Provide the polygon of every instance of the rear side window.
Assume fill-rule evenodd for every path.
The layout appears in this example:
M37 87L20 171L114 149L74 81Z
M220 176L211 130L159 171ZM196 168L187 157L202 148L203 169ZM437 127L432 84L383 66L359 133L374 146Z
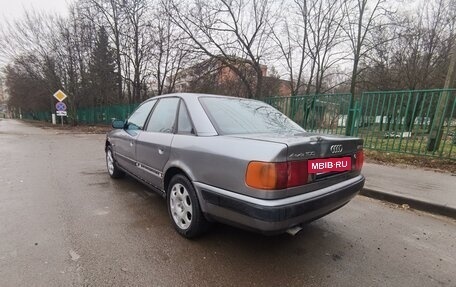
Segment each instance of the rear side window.
M183 101L182 100L179 107L178 126L178 133L185 134L193 134L194 132L192 124L186 107Z
M291 134L305 132L302 128L283 114L271 106L259 101L246 99L234 98L200 97L199 99L206 111L208 115L218 132L222 134L237 134L260 133L274 133Z
M159 101L152 114L149 121L146 131L152 132L173 133L179 99L177 98L164 98Z

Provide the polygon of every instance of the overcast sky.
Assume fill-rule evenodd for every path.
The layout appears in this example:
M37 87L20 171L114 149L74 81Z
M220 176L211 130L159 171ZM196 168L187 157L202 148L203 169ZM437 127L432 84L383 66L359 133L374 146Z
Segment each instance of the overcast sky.
M61 15L66 15L67 11L68 3L73 2L70 0L0 0L0 22L4 22L6 20L11 20L22 17L24 9L32 10L30 9L41 11L47 11L51 13L57 13Z

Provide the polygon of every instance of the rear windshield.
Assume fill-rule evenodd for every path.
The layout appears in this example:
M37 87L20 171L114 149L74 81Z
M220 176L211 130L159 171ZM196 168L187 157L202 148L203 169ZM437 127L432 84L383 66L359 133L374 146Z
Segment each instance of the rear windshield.
M202 97L199 99L211 120L220 134L238 134L261 133L276 133L291 134L305 132L302 128L280 112L274 108L262 102L248 99L227 98L207 97Z

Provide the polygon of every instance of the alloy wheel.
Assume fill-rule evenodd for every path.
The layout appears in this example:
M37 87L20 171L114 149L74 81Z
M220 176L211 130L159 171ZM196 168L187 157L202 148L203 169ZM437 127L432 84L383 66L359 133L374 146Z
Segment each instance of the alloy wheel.
M184 230L189 228L191 224L192 220L192 215L193 211L192 208L192 204L190 196L186 188L180 183L176 183L172 188L171 191L169 205L170 203L170 210L174 221L178 227Z

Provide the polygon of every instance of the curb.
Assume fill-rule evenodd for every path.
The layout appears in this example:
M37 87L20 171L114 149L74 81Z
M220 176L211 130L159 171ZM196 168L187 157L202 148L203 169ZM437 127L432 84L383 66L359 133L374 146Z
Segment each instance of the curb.
M393 203L402 205L403 204L407 204L413 209L424 211L435 214L446 216L456 220L456 208L440 204L423 201L419 199L404 196L396 193L388 192L384 192L368 188L363 188L359 194L368 197Z

